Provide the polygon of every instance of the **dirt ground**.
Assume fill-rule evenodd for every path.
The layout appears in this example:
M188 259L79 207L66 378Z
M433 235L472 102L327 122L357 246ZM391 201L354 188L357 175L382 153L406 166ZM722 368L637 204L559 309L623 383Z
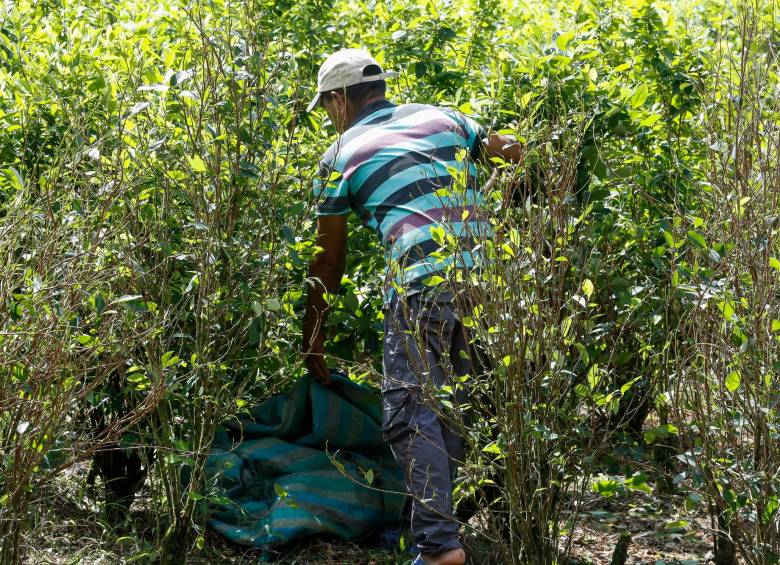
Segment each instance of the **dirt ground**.
M620 533L627 530L632 536L627 565L686 565L705 564L711 557L711 537L707 531L709 523L702 507L690 513L683 511L681 501L639 492L603 499L594 493L585 501L579 522L573 531L571 565L609 564ZM83 486L86 469L78 469L57 481L38 510L39 518L26 540L29 550L28 564L92 564L149 563L154 561L154 549L150 532L155 525L149 523L143 500L133 507L134 525L126 527L124 532L114 531L100 519L100 508ZM365 542L355 543L314 539L276 552L262 552L233 545L209 531L204 532L205 545L193 562L205 564L223 564L275 563L291 565L405 565L412 560L409 552L382 550ZM476 554L469 561L475 564L487 563Z

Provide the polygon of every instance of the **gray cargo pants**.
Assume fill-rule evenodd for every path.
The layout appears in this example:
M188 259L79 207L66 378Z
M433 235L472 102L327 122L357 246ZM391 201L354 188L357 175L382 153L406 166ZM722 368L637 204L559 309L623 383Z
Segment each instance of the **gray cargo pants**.
M459 352L469 352L462 324L456 319L450 294L436 297L426 293L419 293L410 296L393 298L384 310L384 375L382 383L383 411L383 432L399 465L405 470L407 489L412 498L411 530L414 542L423 554L436 554L461 547L458 535L458 523L453 515L452 486L457 464L463 458L464 446L462 437L447 425L442 417L441 404L435 399L442 386L450 385L454 392L446 398L457 405L465 400L465 393L451 379L452 374L461 376L471 372L470 359Z

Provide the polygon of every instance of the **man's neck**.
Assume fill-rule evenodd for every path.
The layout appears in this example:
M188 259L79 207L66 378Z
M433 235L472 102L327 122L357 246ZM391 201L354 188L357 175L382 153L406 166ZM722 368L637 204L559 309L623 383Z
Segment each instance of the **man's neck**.
M344 130L348 129L357 122L374 111L377 108L390 103L383 95L379 95L368 100L362 103L360 107L351 112L349 116L348 125Z

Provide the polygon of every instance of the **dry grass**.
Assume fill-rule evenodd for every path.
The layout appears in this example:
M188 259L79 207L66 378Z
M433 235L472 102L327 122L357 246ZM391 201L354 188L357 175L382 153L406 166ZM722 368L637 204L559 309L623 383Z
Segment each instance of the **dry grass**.
M627 530L633 535L627 565L695 564L707 562L711 546L705 509L698 508L686 514L679 499L658 497L652 494L633 493L608 499L592 495L583 508L582 519L574 531L573 555L575 563L600 565L609 563L620 532ZM81 466L59 476L44 494L44 503L35 510L39 519L26 538L29 554L25 563L38 565L148 563L154 560L154 547L149 516L143 498L132 507L132 523L115 530L102 521L98 505L85 489L86 467ZM366 544L315 539L274 552L243 548L227 542L215 534L206 531L206 545L188 561L199 564L252 564L265 562L289 565L401 565L410 563L410 553L384 551ZM690 524L683 529L669 528L669 524L683 519ZM471 562L478 565L484 562L475 554Z
M687 513L682 508L679 499L663 498L648 494L636 493L629 496L595 500L584 513L581 521L574 531L574 557L586 563L601 564L610 564L612 553L622 531L629 531L632 536L627 565L655 565L681 563L685 565L692 565L706 562L711 556L707 555L713 545L706 531L708 520L704 506ZM690 524L684 528L669 527L682 520Z

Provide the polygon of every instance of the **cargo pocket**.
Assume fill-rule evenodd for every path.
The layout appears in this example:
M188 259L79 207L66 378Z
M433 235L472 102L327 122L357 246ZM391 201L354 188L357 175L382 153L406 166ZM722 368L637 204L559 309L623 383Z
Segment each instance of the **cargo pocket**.
M400 434L409 429L411 416L410 411L413 395L412 391L405 388L396 388L388 390L382 392L383 418L381 430L386 441L389 441Z

